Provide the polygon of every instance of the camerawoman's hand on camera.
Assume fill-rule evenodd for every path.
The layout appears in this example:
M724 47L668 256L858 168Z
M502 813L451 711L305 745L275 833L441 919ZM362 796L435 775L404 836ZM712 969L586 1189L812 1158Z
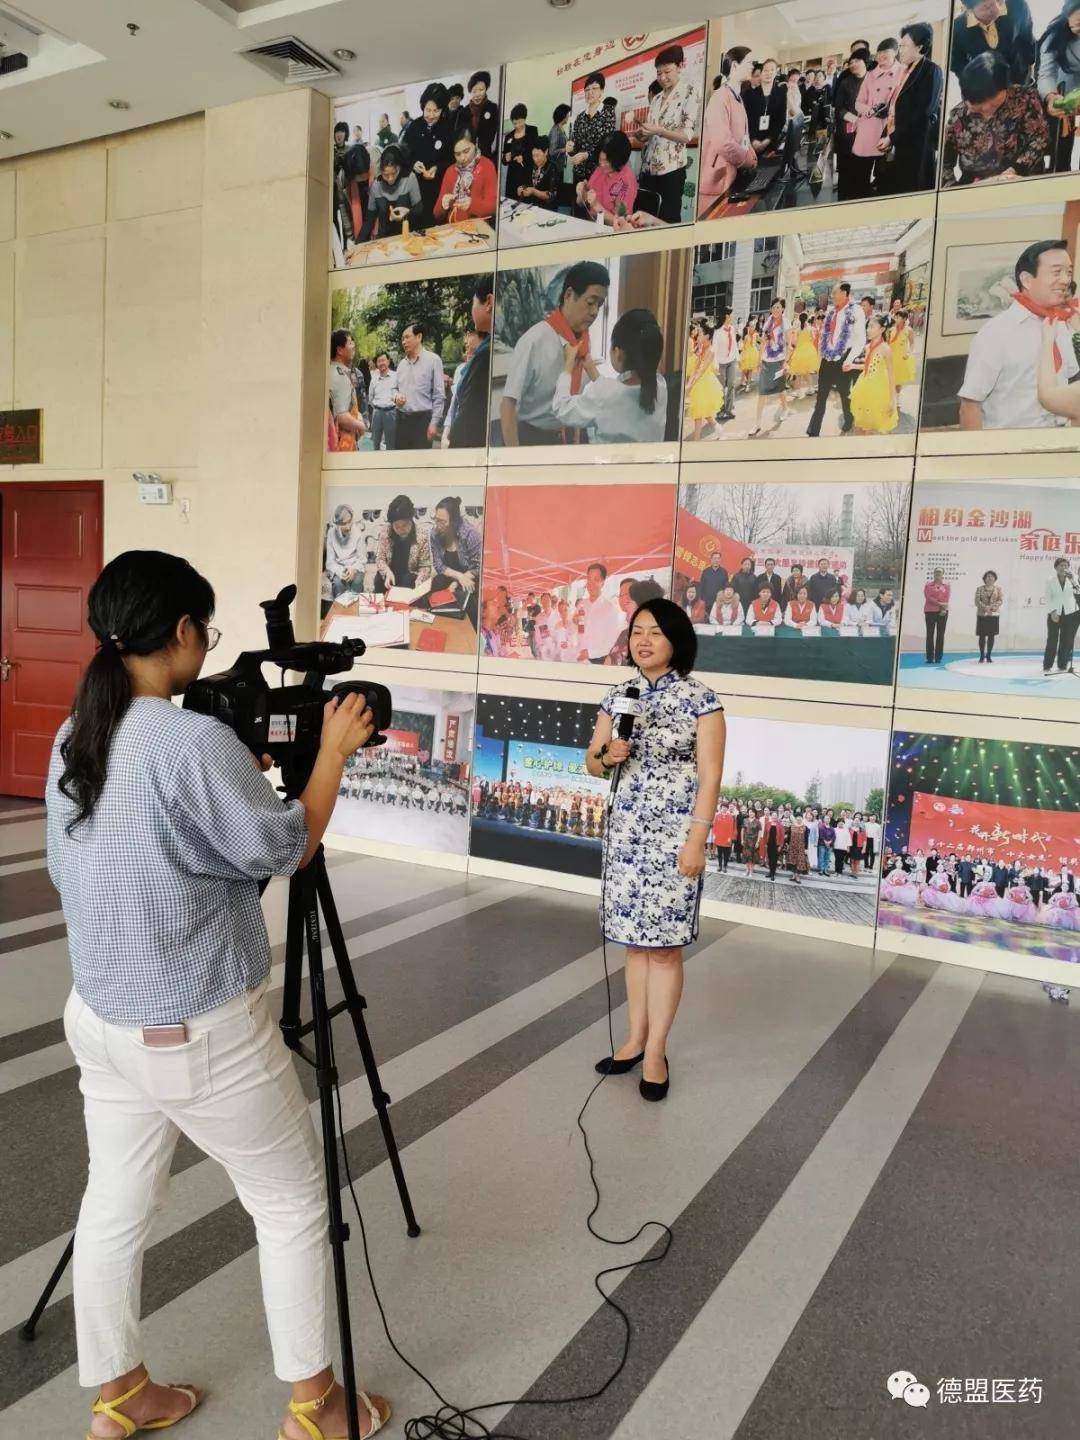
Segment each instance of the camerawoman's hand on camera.
M267 605L268 652L246 652L224 675L198 679L208 652L216 643L213 588L185 560L160 552L138 551L110 560L89 593L89 622L101 645L82 678L72 716L56 738L46 791L48 868L63 905L75 983L64 1013L65 1035L83 1074L90 1175L76 1234L73 1282L80 1383L101 1389L90 1433L112 1433L121 1415L133 1430L180 1419L202 1401L196 1387L153 1385L147 1375L139 1327L138 1275L151 1212L162 1196L180 1133L223 1164L255 1222L275 1373L292 1384L292 1405L318 1409L325 1434L346 1433L345 1400L331 1368L327 1297L328 1207L319 1143L293 1061L268 1004L272 957L258 891L266 878L291 874L315 855L331 815L346 760L390 723L390 692L362 679L343 681L327 704L323 677L349 671L361 645L296 644L288 614L292 586ZM357 1405L362 1436L382 1426L390 1406L375 1395ZM271 689L261 673L264 662L305 673L304 684ZM281 765L286 800L258 772L270 762ZM295 1407L282 1421L285 1440L304 1440Z
M308 843L299 868L306 866L317 852L337 799L343 770L348 759L367 744L376 730L372 713L358 694L352 693L340 700L335 697L328 702L325 709L320 746L310 779L300 798L307 819Z

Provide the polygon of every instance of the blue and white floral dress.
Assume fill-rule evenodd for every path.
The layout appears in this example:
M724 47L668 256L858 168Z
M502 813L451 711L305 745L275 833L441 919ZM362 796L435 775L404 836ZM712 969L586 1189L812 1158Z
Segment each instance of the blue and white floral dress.
M697 722L700 716L724 709L716 693L695 679L668 672L651 685L643 676L611 688L600 705L605 714L613 715L612 704L632 687L638 688L643 713L636 718L631 744L633 752L624 765L608 820L605 843L605 882L601 905L601 924L607 940L645 949L685 946L696 939L701 888L700 878L685 879L678 874L677 858L686 840L698 788L697 755Z

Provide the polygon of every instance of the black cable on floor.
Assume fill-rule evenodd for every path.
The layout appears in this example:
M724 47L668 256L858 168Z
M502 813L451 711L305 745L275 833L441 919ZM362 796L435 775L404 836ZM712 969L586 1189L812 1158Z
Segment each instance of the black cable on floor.
M372 1269L365 1224L354 1183L345 1137L340 1086L338 1081L332 1030L330 1026L330 1055L344 1167L360 1229L367 1275L388 1343L399 1359L424 1383L442 1405L435 1414L411 1418L404 1425L405 1440L529 1440L508 1430L489 1430L476 1416L483 1411L521 1405L552 1407L584 1402L601 1397L625 1369L633 1331L629 1316L600 1284L607 1276L624 1274L643 1265L664 1261L675 1238L671 1229L663 1220L646 1220L634 1235L621 1239L605 1236L594 1227L593 1220L601 1205L601 1193L595 1176L595 1161L582 1120L591 1098L609 1076L603 1074L589 1092L576 1118L589 1163L589 1177L596 1200L585 1221L590 1234L603 1243L618 1247L634 1244L649 1228L659 1228L667 1239L659 1254L644 1256L638 1260L599 1271L594 1278L594 1285L604 1302L619 1315L624 1331L623 1350L617 1366L598 1389L584 1393L545 1399L514 1398L462 1408L449 1403L432 1381L401 1351L391 1332ZM611 986L604 933L602 947L607 1004L610 1058L614 1060ZM600 910L603 931L604 927L608 855L608 844L603 845Z

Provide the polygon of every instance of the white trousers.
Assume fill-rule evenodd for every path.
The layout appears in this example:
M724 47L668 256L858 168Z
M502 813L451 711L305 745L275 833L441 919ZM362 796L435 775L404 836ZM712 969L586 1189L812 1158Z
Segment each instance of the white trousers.
M322 1153L291 1056L270 1013L264 985L188 1021L188 1043L173 1047L147 1047L140 1031L102 1022L72 990L64 1012L65 1034L79 1065L89 1149L89 1177L76 1228L73 1281L80 1384L94 1387L122 1375L144 1361L139 1322L142 1260L151 1220L166 1198L172 1157L181 1132L225 1168L256 1228L264 1303L277 1377L290 1382L313 1376L332 1362L327 1326L328 1219Z

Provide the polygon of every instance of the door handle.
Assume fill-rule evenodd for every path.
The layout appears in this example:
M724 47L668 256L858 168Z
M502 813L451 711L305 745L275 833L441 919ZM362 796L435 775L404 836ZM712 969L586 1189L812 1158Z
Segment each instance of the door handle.
M5 657L0 657L0 682L4 682L8 681L12 669L17 668L17 662L13 662Z

